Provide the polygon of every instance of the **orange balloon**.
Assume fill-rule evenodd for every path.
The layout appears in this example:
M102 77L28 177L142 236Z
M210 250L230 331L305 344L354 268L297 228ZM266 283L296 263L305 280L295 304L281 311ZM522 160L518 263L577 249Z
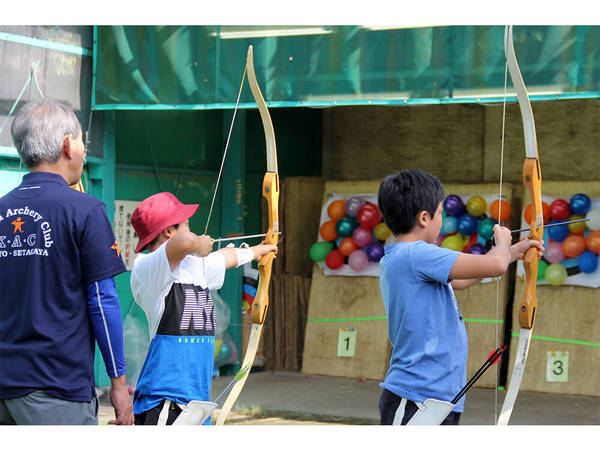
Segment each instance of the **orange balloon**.
M562 243L562 249L565 257L570 258L576 257L580 255L585 251L586 247L586 242L582 235L577 234L568 236Z
M546 202L542 202L542 211L544 224L548 223L550 219L550 207ZM532 206L531 202L526 207L524 211L524 217L527 224L531 224Z
M322 224L320 228L320 236L326 241L333 241L337 239L338 235L336 229L336 221L331 220Z
M511 208L509 203L504 200L496 200L491 203L489 208L490 214L495 220L500 221L505 221L510 217L511 213ZM500 213L502 216L499 218Z
M592 252L596 254L600 254L600 230L594 230L596 231L591 231L586 237L586 244L588 249Z
M354 242L351 237L345 237L340 241L339 248L340 253L345 256L348 256L358 249L358 248Z
M328 215L332 220L337 221L346 215L345 208L346 199L341 199L332 202L328 207L327 211Z

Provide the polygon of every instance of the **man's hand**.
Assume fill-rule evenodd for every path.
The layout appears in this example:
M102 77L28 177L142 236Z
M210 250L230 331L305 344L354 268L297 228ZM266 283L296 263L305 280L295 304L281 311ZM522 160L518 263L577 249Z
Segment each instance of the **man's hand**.
M134 422L133 407L132 401L126 383L126 376L124 375L117 378L111 378L110 400L115 412L116 419L109 421L109 424L118 425L133 425Z

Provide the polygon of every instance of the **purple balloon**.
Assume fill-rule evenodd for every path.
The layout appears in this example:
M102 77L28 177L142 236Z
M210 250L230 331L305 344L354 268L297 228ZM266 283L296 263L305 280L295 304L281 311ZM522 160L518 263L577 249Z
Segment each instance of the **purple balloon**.
M384 246L378 242L377 242L370 244L365 250L367 256L369 260L375 262L379 262L380 260L384 255Z
M459 196L455 195L448 195L443 202L443 208L447 214L451 216L458 217L465 212L465 206L462 200Z
M347 215L355 218L360 208L365 202L366 201L359 197L350 197L346 200L345 209Z
M359 272L363 270L368 266L369 262L368 258L366 254L363 250L355 250L348 258L348 263L354 271Z
M478 243L475 243L468 249L467 253L471 254L482 255L486 254L487 253L485 248L482 244Z

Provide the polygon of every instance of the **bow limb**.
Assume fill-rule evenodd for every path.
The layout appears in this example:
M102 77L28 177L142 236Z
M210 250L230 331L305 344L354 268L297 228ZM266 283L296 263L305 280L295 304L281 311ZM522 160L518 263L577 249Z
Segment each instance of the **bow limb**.
M517 61L513 41L513 26L507 26L505 30L505 52L510 76L516 91L524 128L526 158L523 167L523 184L528 188L532 205L532 216L529 239L542 240L543 236L543 218L541 192L541 184L542 180L537 147L537 143L533 113L525 85ZM525 286L522 299L519 305L519 323L521 328L513 371L501 413L498 420L498 425L507 425L511 415L524 372L531 340L537 306L536 285L539 261L536 247L530 247L524 255L523 262L525 273Z
M269 222L268 229L264 240L265 244L277 245L279 234L278 209L279 191L279 183L276 144L272 121L265 101L260 90L255 73L253 59L253 47L249 46L247 56L247 68L249 85L260 114L265 134L266 148L267 171L263 180L263 196L267 202ZM227 418L245 383L256 354L268 308L269 301L268 294L274 254L269 252L259 260L259 282L252 308L252 326L247 348L242 365L249 368L242 378L237 382L227 398L216 421L216 425L222 425Z

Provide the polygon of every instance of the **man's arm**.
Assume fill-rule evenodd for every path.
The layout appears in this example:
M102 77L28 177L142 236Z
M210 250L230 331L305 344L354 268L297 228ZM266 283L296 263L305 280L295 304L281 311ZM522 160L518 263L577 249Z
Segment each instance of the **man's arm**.
M106 279L90 283L87 287L88 299L88 309L92 324L93 332L103 357L108 375L111 379L111 387L110 398L115 411L116 419L109 423L128 425L133 424L133 405L127 389L125 375L126 369L123 340L123 327L120 306L115 286L114 279L111 277Z

